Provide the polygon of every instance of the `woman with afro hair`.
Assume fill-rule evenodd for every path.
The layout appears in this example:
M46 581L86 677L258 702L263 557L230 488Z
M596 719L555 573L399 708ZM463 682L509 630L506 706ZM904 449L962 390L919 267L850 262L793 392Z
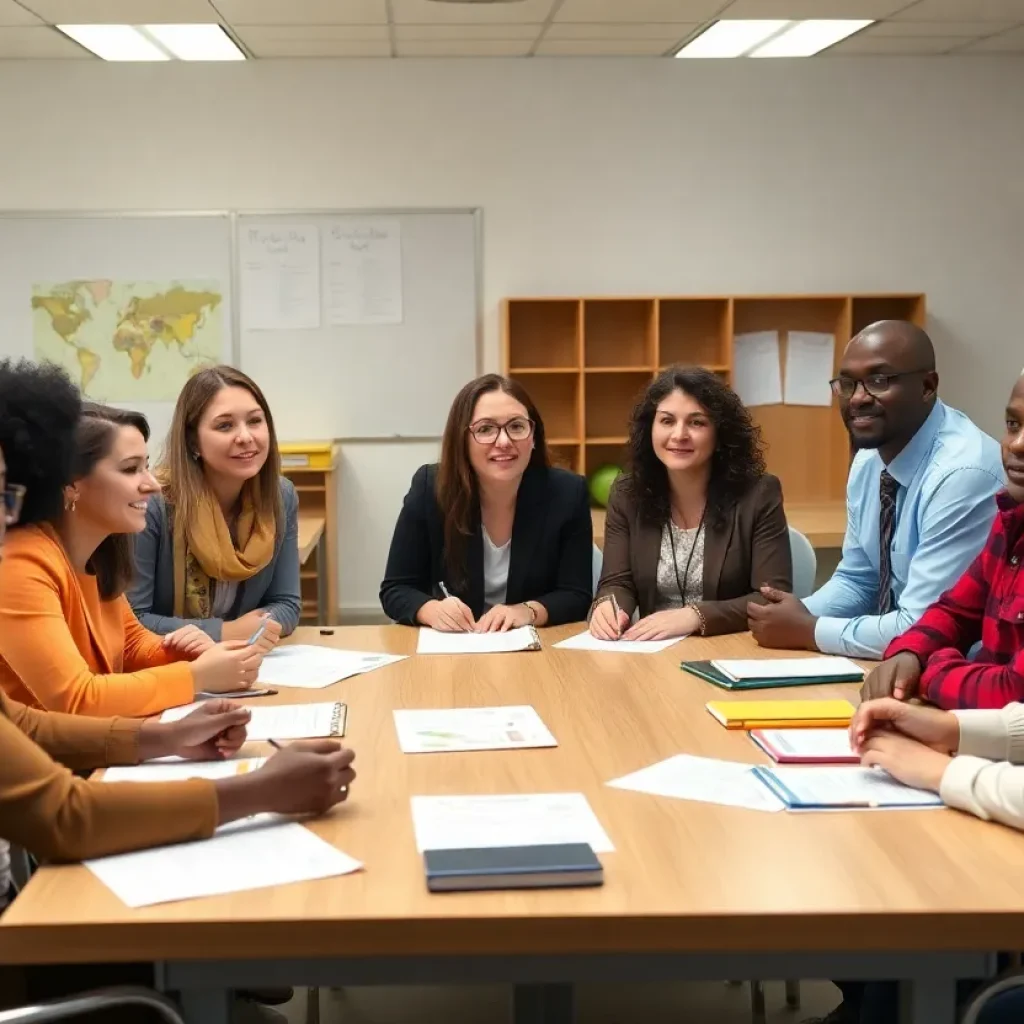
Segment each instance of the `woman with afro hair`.
M8 479L23 490L24 498L17 524L12 526L0 565L0 688L10 697L37 709L77 714L143 716L191 702L197 693L247 689L256 679L262 653L256 646L216 644L193 625L163 637L141 626L124 595L133 575L132 536L145 528L147 501L160 490L147 465L148 424L141 414L93 404L82 405L71 380L54 365L6 367L0 375L0 445L6 461Z
M630 472L615 482L607 509L603 570L589 618L591 633L601 639L657 640L696 634L713 636L747 629L746 604L759 600L763 584L788 592L792 586L791 554L780 481L765 471L764 448L760 433L738 396L715 374L702 368L676 366L663 371L648 387L631 414L629 449ZM629 626L635 609L640 620Z

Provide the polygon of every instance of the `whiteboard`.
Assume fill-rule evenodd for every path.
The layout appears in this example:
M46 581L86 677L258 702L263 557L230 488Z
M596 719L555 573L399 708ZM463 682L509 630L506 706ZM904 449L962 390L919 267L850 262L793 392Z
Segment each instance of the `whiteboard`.
M399 221L401 248L401 322L330 326L326 281L320 287L321 318L318 329L256 330L240 326L240 367L261 385L273 411L278 434L284 439L360 439L441 436L451 401L459 389L477 374L479 325L477 219L473 211L314 213L298 211L272 214L249 212L237 215L238 235L255 225L317 225L322 246L331 228L376 216ZM238 295L238 307L245 308L245 295Z
M125 214L0 214L0 357L34 357L32 294L35 285L80 280L126 282L208 281L215 283L222 300L220 311L223 345L218 359L231 362L234 317L231 302L233 269L231 216L227 211L211 213ZM94 398L143 412L151 423L154 455L165 438L173 409L173 401L134 401L129 397L94 393Z

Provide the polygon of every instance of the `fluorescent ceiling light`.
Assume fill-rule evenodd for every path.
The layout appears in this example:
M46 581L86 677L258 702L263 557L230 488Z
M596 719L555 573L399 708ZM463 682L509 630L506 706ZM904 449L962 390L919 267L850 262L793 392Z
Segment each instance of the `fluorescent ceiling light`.
M872 24L872 20L841 20L814 19L796 22L785 31L773 37L748 55L754 57L804 57L814 55Z
M716 22L694 39L689 42L674 55L678 58L728 58L741 56L777 34L793 23L787 20L724 20Z
M87 25L56 25L59 30L101 58L108 61L165 61L170 59L169 55L152 41L129 25L111 25L89 24Z
M145 26L144 31L181 61L221 61L244 60L246 56L218 24L163 24Z

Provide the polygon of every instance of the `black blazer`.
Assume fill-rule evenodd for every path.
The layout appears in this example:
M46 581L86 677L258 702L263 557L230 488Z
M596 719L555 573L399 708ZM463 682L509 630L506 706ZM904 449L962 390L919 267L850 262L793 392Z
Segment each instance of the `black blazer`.
M516 501L507 585L507 603L511 605L534 599L547 609L550 625L585 620L593 592L593 549L592 524L586 482L582 477L561 469L528 468L522 477ZM418 611L427 601L442 597L437 585L443 579L451 593L464 601L478 619L484 612L483 539L479 508L475 510L473 533L467 544L467 583L459 587L446 577L442 517L435 491L437 464L423 466L415 473L395 527L379 597L385 614L397 622L414 625Z

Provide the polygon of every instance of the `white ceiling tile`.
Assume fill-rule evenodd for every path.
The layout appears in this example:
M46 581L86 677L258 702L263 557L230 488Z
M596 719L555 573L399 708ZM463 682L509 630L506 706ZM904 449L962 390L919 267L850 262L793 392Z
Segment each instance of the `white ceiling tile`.
M939 37L962 36L973 37L988 36L1012 27L1012 23L1001 22L953 21L920 22L887 20L866 29L864 34L875 37L884 36L909 36L924 37L935 36Z
M483 24L465 25L434 24L430 25L398 25L394 27L395 37L398 42L439 40L444 41L456 39L463 40L527 40L531 42L537 38L543 29L543 24L501 24L487 25Z
M42 26L37 27L12 27L0 28L0 59L33 59L42 58L65 59L97 59L93 55L53 28Z
M256 45L246 43L255 58L309 58L332 57L391 57L390 41L384 40L359 40L309 37L305 38L263 39Z
M973 43L958 52L973 53L1024 53L1024 26Z
M465 3L457 4L433 2L429 0L391 0L392 21L396 24L498 24L521 23L536 24L546 22L555 0L522 0L516 3Z
M216 11L207 0L22 0L23 4L47 22L53 24L131 24L135 25L165 23L215 23L220 20Z
M326 25L351 24L387 24L387 9L385 0L215 0L216 7L227 22L233 25Z
M724 0L565 0L555 14L555 22L577 22L590 23L613 22L646 23L701 23L716 16L724 4Z
M42 20L13 0L0 0L0 26L38 26L42 24Z
M577 23L555 23L550 26L545 34L545 40L590 39L598 40L611 39L659 40L670 42L684 39L699 27L699 23L653 23L637 24L623 23L601 24Z
M532 40L413 40L397 44L397 53L399 57L523 57L529 53L533 45Z
M535 52L539 56L662 56L671 48L673 44L667 44L662 40L634 40L557 39L541 41Z
M1024 0L918 0L918 2L894 15L897 20L928 21L991 21L1016 23L1024 20Z
M971 41L971 37L871 37L861 34L848 39L825 51L825 55L921 55L942 54Z
M735 0L717 16L722 19L779 19L796 20L816 18L854 19L879 19L887 17L907 6L908 0Z
M277 45L285 47L305 41L318 40L349 42L390 42L388 26L360 25L329 25L325 26L233 26L234 33L255 55L264 47L272 48Z

